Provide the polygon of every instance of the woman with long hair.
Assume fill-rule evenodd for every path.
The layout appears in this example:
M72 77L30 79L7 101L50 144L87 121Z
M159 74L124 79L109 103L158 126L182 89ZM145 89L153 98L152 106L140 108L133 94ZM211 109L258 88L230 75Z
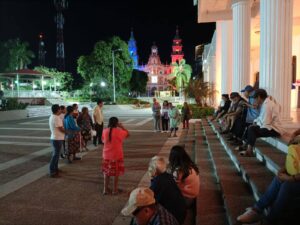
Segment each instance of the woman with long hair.
M77 123L78 125L81 129L81 136L83 141L82 143L82 147L87 151L88 151L87 144L88 141L91 140L91 130L93 126L93 123L91 118L89 114L88 108L87 107L83 107L81 112L77 120Z
M118 194L118 180L119 176L124 174L124 162L123 147L123 143L124 139L128 137L129 133L119 121L117 117L111 117L109 120L108 127L103 130L102 139L104 145L103 149L102 170L104 177L104 183L103 196L110 193L108 186L109 186L109 181L111 176L114 177L114 182L112 194Z
M75 120L73 116L73 111L74 111L72 106L68 106L67 108L67 112L64 119L64 127L66 131L66 138L68 146L67 147L67 158L69 163L72 163L73 160L78 160L82 159L80 157L76 157L76 153L79 152L80 144L80 136L79 131L80 133L80 127L78 127ZM72 159L71 157L72 155Z
M162 129L163 134L164 132L168 132L169 118L169 106L168 101L164 101L163 104L161 112Z
M185 128L189 129L189 120L190 120L192 116L192 112L190 108L190 107L187 102L184 102L184 104L181 111L182 116L183 128L184 130Z
M169 157L169 166L170 172L175 178L179 188L186 201L187 207L191 206L194 201L194 199L198 196L199 192L200 185L199 170L195 163L191 159L183 147L179 145L174 145L171 150Z

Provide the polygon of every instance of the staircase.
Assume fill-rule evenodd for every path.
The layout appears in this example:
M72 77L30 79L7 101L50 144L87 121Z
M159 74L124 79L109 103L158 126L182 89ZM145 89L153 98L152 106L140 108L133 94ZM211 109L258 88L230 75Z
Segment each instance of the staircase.
M199 168L200 174L200 194L197 199L193 216L195 219L191 222L186 224L207 225L230 225L239 224L236 220L237 216L243 213L247 207L252 206L266 190L273 178L277 173L278 169L284 166L286 153L283 151L287 148L285 143L281 143L283 148L279 149L264 140L258 140L256 146L256 157L248 158L240 157L234 149L218 131L218 124L203 120L192 123L189 130L184 130L180 139L180 143L185 145L186 150ZM285 222L281 224L294 224ZM297 199L298 206L300 201Z

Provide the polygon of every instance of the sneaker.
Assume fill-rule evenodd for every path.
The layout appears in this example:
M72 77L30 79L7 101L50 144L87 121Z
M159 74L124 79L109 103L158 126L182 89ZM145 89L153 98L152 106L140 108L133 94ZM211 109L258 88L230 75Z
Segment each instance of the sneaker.
M247 151L243 151L239 152L239 155L245 157L254 157L255 156L253 151L250 151L252 152L245 150Z
M237 221L243 223L254 223L260 221L262 217L261 214L257 213L256 211L251 208L252 209L250 209L246 211L241 215L237 217Z
M73 160L81 160L81 157L74 157Z

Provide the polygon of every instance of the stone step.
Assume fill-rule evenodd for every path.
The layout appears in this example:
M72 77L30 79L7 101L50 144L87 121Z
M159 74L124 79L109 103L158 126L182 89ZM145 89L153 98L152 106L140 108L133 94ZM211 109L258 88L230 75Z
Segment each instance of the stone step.
M211 127L218 137L228 155L229 155L232 161L237 169L242 175L244 181L250 185L251 189L256 200L263 194L280 167L284 166L285 154L281 150L276 149L272 146L261 140L258 140L256 146L256 158L252 158L244 157L239 156L239 152L234 150L234 146L230 145L226 140L224 136L220 134L216 127L216 123L210 123Z
M216 177L215 173L216 173L208 146L204 140L205 138L202 128L201 123L196 123L195 136L196 136L195 145L196 150L195 153L195 162L199 168L200 174L200 184L201 182L200 192L196 202L196 225L228 225L226 213L223 203L222 194L221 189Z
M228 221L229 225L236 224L236 220L237 216L244 212L245 208L250 206L254 204L255 200L248 185L244 181L239 172L232 161L231 156L225 151L223 146L219 140L215 133L206 120L203 120L202 122L209 150L212 157L216 172L216 175L221 188L225 208Z

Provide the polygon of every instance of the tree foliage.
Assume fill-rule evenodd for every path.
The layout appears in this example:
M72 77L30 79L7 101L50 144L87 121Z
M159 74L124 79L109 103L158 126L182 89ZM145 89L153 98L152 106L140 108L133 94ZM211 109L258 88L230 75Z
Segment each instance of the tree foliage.
M31 64L32 60L35 56L33 52L29 49L29 44L26 42L24 42L17 38L18 39L11 39L5 42L1 42L0 45L0 71L2 72L6 72L13 71L17 69L22 69L27 67L27 65Z
M212 84L208 82L205 82L201 79L197 79L195 80L191 80L188 86L184 89L185 95L192 97L194 97L197 104L197 105L202 106L207 106L207 103L210 103L216 91L214 89Z
M40 67L35 67L35 70L45 74L51 75L54 78L54 79L52 80L50 81L51 85L54 85L54 80L55 79L55 80L56 84L60 84L58 86L59 90L71 91L72 90L72 86L73 78L70 72L61 72L54 68Z
M130 80L133 67L133 62L129 55L127 43L118 37L115 36L106 41L101 40L96 43L92 52L88 55L84 55L79 57L77 71L83 78L86 84L93 83L97 84L102 81L106 83L106 88L111 91L113 90L112 60L112 51L115 50L120 49L120 51L114 51L115 73L116 95L128 95L129 85Z
M176 81L175 83L177 91L180 93L184 90L184 88L188 86L189 82L191 77L192 69L190 65L186 64L184 59L182 59L178 64L177 62L172 64L173 68L171 76L172 77L177 80Z
M130 89L133 93L133 96L137 96L138 94L145 93L146 91L146 87L148 79L148 77L147 73L143 71L133 69L132 75L130 81Z

